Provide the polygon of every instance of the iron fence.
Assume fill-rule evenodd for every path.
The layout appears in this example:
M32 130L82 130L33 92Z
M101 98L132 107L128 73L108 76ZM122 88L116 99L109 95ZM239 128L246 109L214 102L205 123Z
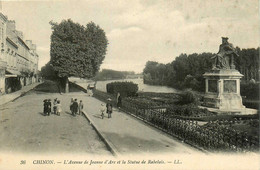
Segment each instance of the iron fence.
M231 128L226 125L231 125L238 122L230 121L211 121L204 126L200 126L197 121L193 120L185 119L174 117L174 113L170 113L163 108L150 106L142 103L137 102L128 98L122 100L123 104L122 109L128 113L133 114L138 117L169 134L177 137L183 141L210 151L236 151L240 152L255 151L259 149L259 136L251 136L246 133L242 133ZM111 98L113 104L116 104L116 96L111 95L94 89L94 97L95 97L103 101L107 101L107 98Z

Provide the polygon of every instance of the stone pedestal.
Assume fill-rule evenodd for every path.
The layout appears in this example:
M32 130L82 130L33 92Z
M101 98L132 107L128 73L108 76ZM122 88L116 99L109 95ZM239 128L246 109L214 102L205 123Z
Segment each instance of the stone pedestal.
M240 93L240 79L243 75L238 72L237 70L233 69L218 69L214 70L209 71L211 72L207 72L203 75L204 77L206 82L206 86L204 100L202 105L210 108L214 108L220 111L221 112L238 112L244 109L246 108L244 107L242 103L242 99Z

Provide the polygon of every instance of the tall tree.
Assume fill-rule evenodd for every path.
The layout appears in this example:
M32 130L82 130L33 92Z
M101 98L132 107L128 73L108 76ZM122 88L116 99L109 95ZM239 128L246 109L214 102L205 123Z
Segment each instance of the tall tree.
M70 19L66 20L63 20L60 24L52 22L50 22L53 31L51 37L51 50L50 52L51 58L50 62L53 68L59 77L63 78L66 85L65 92L68 92L68 77L73 76L83 78L91 78L95 76L99 69L101 64L105 57L108 43L105 33L99 26L92 22L91 22L85 27L77 23L75 23Z
M46 65L41 68L41 74L43 78L48 79L56 79L57 77L57 76L54 70L53 71L53 67L49 64L51 63L49 61Z

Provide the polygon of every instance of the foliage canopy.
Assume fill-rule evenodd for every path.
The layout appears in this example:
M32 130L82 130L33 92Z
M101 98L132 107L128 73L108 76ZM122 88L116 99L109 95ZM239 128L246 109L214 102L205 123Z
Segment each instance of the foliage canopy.
M200 54L194 53L189 55L185 54L181 54L177 57L171 63L165 64L160 63L152 61L147 61L146 65L143 71L144 75L144 83L148 84L157 85L164 85L172 87L179 89L190 88L197 91L205 91L205 81L203 77L203 74L208 71L212 68L212 62L211 57L214 55L211 53L202 53ZM241 81L248 81L252 79L259 81L259 48L255 49L254 48L248 49L241 49L237 47L238 57L235 57L235 63L236 69L240 71L244 76ZM241 89L241 93L243 96L243 89Z
M60 23L50 22L53 31L51 37L51 48L50 53L51 57L50 64L59 77L68 77L73 76L83 78L90 78L94 76L98 71L102 62L105 58L108 42L105 33L99 26L92 22L88 23L85 27L77 23L75 23L70 19L64 20Z

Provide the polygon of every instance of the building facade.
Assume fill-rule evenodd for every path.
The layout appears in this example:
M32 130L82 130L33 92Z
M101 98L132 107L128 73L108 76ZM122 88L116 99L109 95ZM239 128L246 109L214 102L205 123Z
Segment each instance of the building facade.
M0 94L6 93L5 92L5 73L7 65L6 60L5 62L6 56L5 58L6 50L5 52L6 42L6 27L7 19L1 12L0 15L0 46L1 50L0 55Z
M24 40L23 33L20 31L16 30L15 20L7 20L9 19L0 12L0 41L1 45L0 60L0 90L1 94L10 93L19 90L24 86L37 82L38 77L37 72L38 74L38 65L39 57L36 51L36 45L30 40Z

